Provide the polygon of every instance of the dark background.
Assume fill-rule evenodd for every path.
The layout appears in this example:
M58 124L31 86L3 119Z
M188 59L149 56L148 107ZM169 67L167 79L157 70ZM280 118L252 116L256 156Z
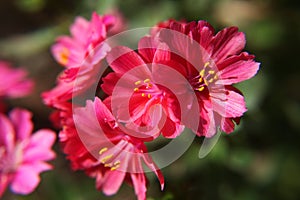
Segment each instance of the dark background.
M255 78L237 85L244 93L247 103L248 111L243 118L241 124L235 132L229 135L222 135L212 152L203 159L197 158L201 140L197 139L184 156L168 167L163 170L166 181L165 191L160 192L158 183L153 174L149 174L150 183L147 195L149 200L214 199L228 200L237 199L245 200L260 199L296 199L300 197L300 103L300 73L299 59L300 31L300 13L298 0L250 0L246 1L238 0L125 0L87 0L83 1L63 0L0 0L0 59L10 61L13 65L25 67L36 82L36 88L34 93L28 97L7 102L11 107L20 106L30 109L34 114L35 128L51 127L48 117L50 110L43 105L39 93L54 86L56 76L63 68L56 63L49 52L49 48L58 35L69 34L68 29L76 16L80 15L89 19L93 10L102 13L117 9L123 14L127 21L128 28L151 26L162 20L170 18L192 20L208 20L217 30L232 25L237 26L246 34L247 42L246 50L256 55L256 60L261 63L260 71ZM7 192L2 199L15 200L45 200L62 199L67 200L122 199L135 199L133 189L124 185L116 196L106 197L101 193L95 190L94 181L81 172L72 172L69 167L69 163L65 160L57 143L55 149L58 155L57 159L51 163L56 167L53 171L43 173L41 183L35 192L27 196L19 196Z

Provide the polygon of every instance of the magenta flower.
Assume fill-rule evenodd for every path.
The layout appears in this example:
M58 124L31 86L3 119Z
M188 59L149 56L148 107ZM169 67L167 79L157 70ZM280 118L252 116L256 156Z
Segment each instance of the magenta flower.
M171 65L175 64L170 59L170 53L167 46L152 38L148 37L143 37L139 43L138 52L122 46L115 47L107 56L107 61L114 72L107 75L103 80L102 90L110 96L104 102L109 105L119 121L127 124L127 127L131 127L132 134L138 137L149 138L150 141L155 138L161 133L167 138L173 138L179 135L182 131L184 127L180 124L181 114L179 109L178 111L179 103L177 99L167 87L163 87L162 83L170 84L165 82L165 77L161 75L161 65Z
M42 94L45 104L58 108L62 106L62 104L78 94L85 91L93 84L98 81L98 75L101 68L100 62L106 55L110 48L108 44L104 41L111 28L113 28L116 22L120 21L118 18L112 15L107 15L101 16L93 12L91 22L81 17L77 17L74 23L70 28L71 36L62 36L57 39L57 43L52 46L52 53L57 61L67 68L64 70L58 78L57 86L51 90Z
M216 132L218 125L222 131L229 133L233 131L236 123L239 123L239 119L246 110L244 98L241 92L232 86L232 84L246 80L254 76L259 68L259 63L254 61L254 56L242 51L245 45L245 35L235 27L226 28L215 34L211 25L203 21L187 23L181 23L171 20L166 22L162 28L158 27L153 31L154 37L159 37L159 41L169 46L171 53L171 60L177 61L178 65L169 65L182 74L189 83L192 89L185 87L186 89L181 91L177 96L184 95L185 101L183 105L186 109L185 115L188 120L182 121L183 124L192 129L200 136L212 137ZM192 117L188 117L197 107L199 111L198 129L193 129L195 121ZM178 88L184 88L186 82L178 80L176 83ZM197 98L191 98L191 94L196 94ZM171 80L167 76L164 78ZM172 91L176 94L178 92Z
M8 117L3 114L0 114L0 198L9 184L12 191L19 194L28 194L34 191L40 181L39 174L44 171L49 170L53 167L45 162L54 158L55 154L51 149L56 137L54 132L47 130L40 130L32 135L31 134L33 127L31 120L31 113L22 109L15 109L10 112L9 117Z
M0 100L3 99L2 98L6 97L11 98L15 98L22 97L28 94L32 91L34 84L34 82L26 77L27 76L27 72L25 70L21 69L15 69L10 66L10 64L2 61L0 61L0 81L1 79L0 86ZM0 105L0 111L4 109L4 107L0 101Z
M147 179L144 173L143 162L158 176L162 189L164 185L164 180L160 171L147 153L147 149L143 141L126 134L123 130L118 127L118 123L105 105L96 97L94 101L87 101L86 107L80 108L76 108L74 112L74 120L76 127L70 126L60 134L60 138L63 143L64 151L71 162L74 169L84 169L89 176L96 178L96 186L98 190L102 190L107 195L112 195L116 193L124 181L132 185L139 200L146 200L146 185Z

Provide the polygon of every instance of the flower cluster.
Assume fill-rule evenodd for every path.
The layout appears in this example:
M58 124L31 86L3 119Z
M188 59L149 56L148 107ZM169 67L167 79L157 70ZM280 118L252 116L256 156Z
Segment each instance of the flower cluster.
M52 131L44 129L38 131L32 135L33 125L30 112L26 110L18 108L14 108L9 114L8 116L5 115L6 107L1 101L2 108L0 111L0 197L1 197L9 185L12 191L19 194L29 194L37 187L40 181L39 173L52 169L52 166L45 162L51 160L55 157L55 153L51 149L56 137L55 133ZM21 68L13 69L7 62L0 62L0 97L5 98L22 97L28 94L32 91L34 82L26 77L27 72Z
M145 144L149 142L154 142L160 135L166 138L175 138L182 134L185 127L190 128L197 136L212 137L216 134L218 127L222 132L231 133L239 122L246 109L244 98L241 92L231 85L246 80L255 75L260 65L254 61L254 56L243 51L245 44L245 35L235 27L226 28L216 33L212 26L204 21L192 22L188 23L171 20L159 23L150 30L149 34L139 39L137 51L125 46L119 46L106 41L111 31L120 19L112 15L101 16L94 13L90 21L79 17L75 21L70 28L71 36L59 37L51 49L55 59L66 68L58 78L56 87L42 95L46 105L53 107L57 110L52 116L53 122L61 127L59 137L64 151L74 170L83 170L91 177L96 178L96 187L107 195L116 194L123 181L133 186L138 199L146 200L146 178L144 171L143 164L156 174L163 190L164 180L159 168L152 159ZM73 99L92 90L93 84L97 86L94 97L77 102ZM108 71L102 61L106 61L110 67ZM102 91L106 95L99 95Z

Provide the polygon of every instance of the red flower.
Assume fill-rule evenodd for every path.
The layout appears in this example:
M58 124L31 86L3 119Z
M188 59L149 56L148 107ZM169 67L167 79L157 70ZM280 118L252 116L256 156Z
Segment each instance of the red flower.
M183 95L186 96L184 105L186 109L185 117L187 116L182 123L188 127L193 128L195 120L188 115L196 109L199 109L199 122L198 129L194 131L200 136L212 137L215 134L217 126L220 126L221 130L227 133L233 132L235 126L234 122L238 123L240 118L246 110L244 98L240 91L232 86L232 84L246 80L254 76L259 68L259 64L253 60L254 56L242 51L245 45L245 35L235 27L226 28L215 34L211 25L204 21L185 23L181 23L174 21L168 21L169 25L164 25L167 29L161 28L155 31L153 37L159 37L160 42L167 44L171 52L171 60L174 60L179 64L175 65L170 65L184 76L189 81L192 91L187 86ZM178 87L183 88L186 83L177 81ZM190 98L191 94L196 94L197 99Z
M103 80L102 88L110 97L105 100L119 121L126 123L127 127L131 127L131 134L141 138L145 138L149 137L150 140L156 138L161 133L168 138L174 138L182 132L183 127L180 123L180 117L179 102L168 88L162 85L165 81L160 75L160 71L161 65L171 65L170 54L166 45L148 37L144 37L139 41L138 53L124 46L118 46L111 50L107 57L107 61L114 72L107 75ZM152 48L149 49L149 44Z
M162 189L164 185L164 180L161 173L147 153L147 149L143 141L128 135L121 130L112 114L104 104L96 97L94 102L88 100L85 108L76 108L74 112L74 126L68 126L60 135L60 139L64 145L64 151L72 163L73 169L84 169L89 176L96 178L96 185L97 189L101 190L107 195L111 195L116 193L124 180L133 185L136 194L139 200L146 200L146 177L143 170L142 164L143 162L158 176Z

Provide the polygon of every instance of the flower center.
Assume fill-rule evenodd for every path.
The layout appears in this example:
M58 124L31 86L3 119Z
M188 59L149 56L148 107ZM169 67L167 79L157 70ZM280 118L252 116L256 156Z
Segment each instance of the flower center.
M63 47L60 53L60 57L59 60L61 64L66 65L68 63L69 59L70 52L69 49L68 49L65 47Z
M218 78L218 76L215 70L213 70L210 64L210 62L206 62L204 65L203 69L199 72L198 76L192 78L191 81L190 81L194 88L194 90L201 92L211 84L215 82Z
M139 80L134 83L135 87L133 92L140 93L142 97L146 97L150 99L156 94L158 93L153 89L154 85L148 77L147 79L143 80L144 81Z

